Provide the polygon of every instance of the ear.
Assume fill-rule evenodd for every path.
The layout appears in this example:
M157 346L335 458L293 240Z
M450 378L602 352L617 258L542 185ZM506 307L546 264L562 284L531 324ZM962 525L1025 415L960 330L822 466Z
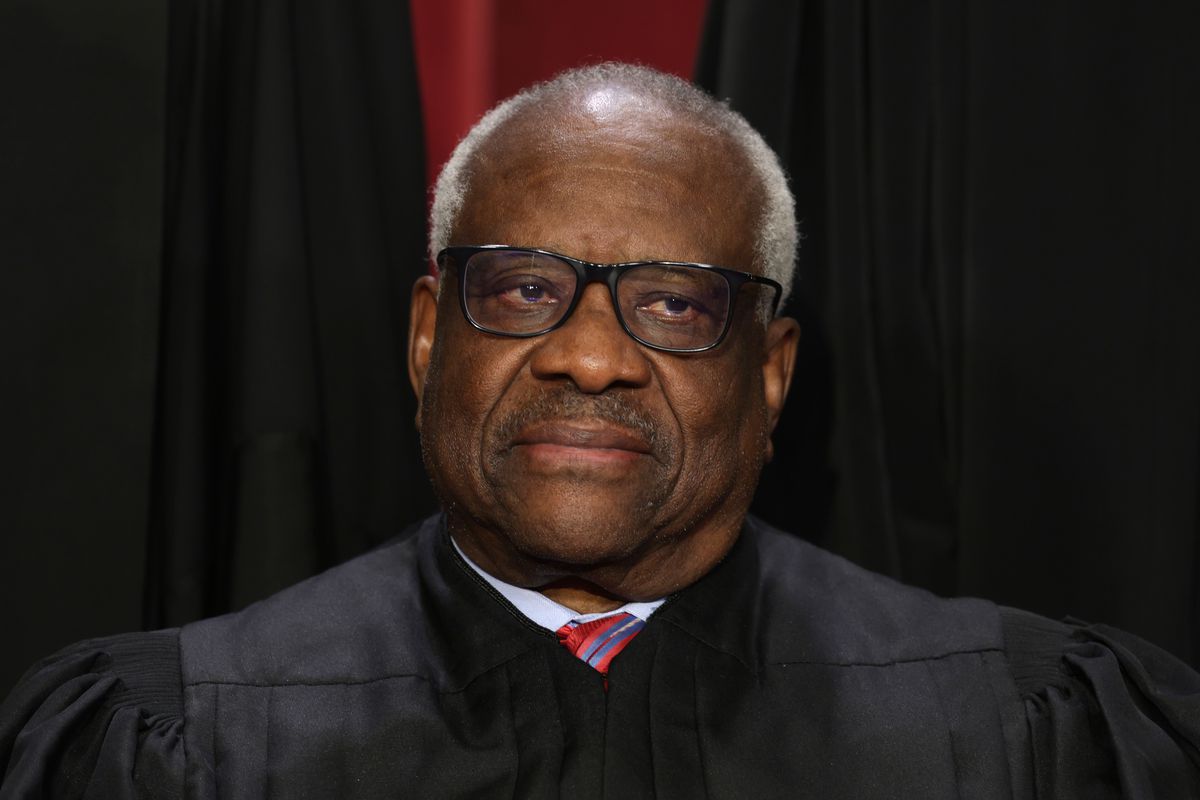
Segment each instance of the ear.
M773 442L771 438L783 409L792 379L800 332L799 324L793 318L779 317L770 322L765 333L765 356L762 367L764 399L768 415L766 457L767 462L773 458Z
M435 334L438 298L438 278L431 275L426 275L419 278L413 286L410 308L410 320L408 336L408 368L410 380L417 397L417 408L416 423L419 431L421 422L421 409L424 386L430 363Z

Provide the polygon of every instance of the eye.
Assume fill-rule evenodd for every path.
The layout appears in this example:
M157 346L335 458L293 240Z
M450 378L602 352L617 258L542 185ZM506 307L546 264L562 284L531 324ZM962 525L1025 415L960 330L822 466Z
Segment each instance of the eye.
M528 283L508 291L518 293L522 300L532 303L542 301L546 295L546 290L540 285L533 283Z
M475 286L472 291L479 301L513 313L524 310L542 309L559 304L569 297L563 294L570 288L556 285L554 281L541 275L525 272L491 276L485 284Z
M499 282L492 288L491 292L498 301L511 305L540 305L555 304L560 301L554 288L535 276L516 276Z
M635 306L638 312L663 322L672 323L691 322L708 315L708 311L704 305L693 299L679 294L659 294L642 297Z
M675 315L686 313L691 307L691 303L683 299L675 297L667 298L662 301L663 308L667 313Z
M470 260L464 273L462 291L468 318L475 324L489 331L522 335L549 329L565 312L574 297L576 273L571 265L556 258L526 251L509 250L479 252Z

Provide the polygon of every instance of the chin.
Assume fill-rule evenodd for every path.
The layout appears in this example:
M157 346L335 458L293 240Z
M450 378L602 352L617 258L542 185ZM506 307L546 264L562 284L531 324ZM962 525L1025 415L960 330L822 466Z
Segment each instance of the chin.
M669 493L669 483L657 475L624 476L621 480L604 480L590 474L581 479L558 472L551 475L503 482L496 485L494 508L498 513L491 518L517 551L530 558L579 565L593 565L619 561L636 553L653 540L661 526L660 511L663 507L663 497Z
M652 525L632 525L628 517L613 519L610 514L601 515L579 514L566 514L553 517L539 517L534 520L515 520L509 530L509 539L517 550L533 559L585 566L616 562L629 557L650 541L655 534Z

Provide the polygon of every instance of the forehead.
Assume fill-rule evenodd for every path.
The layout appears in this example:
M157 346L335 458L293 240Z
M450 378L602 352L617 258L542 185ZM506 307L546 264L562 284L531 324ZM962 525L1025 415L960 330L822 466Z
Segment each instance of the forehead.
M540 108L516 115L481 146L471 166L466 198L451 235L452 244L498 243L541 247L600 262L652 259L706 262L751 271L755 230L763 194L741 154L724 135L698 121L645 103L626 108L593 96L570 108Z

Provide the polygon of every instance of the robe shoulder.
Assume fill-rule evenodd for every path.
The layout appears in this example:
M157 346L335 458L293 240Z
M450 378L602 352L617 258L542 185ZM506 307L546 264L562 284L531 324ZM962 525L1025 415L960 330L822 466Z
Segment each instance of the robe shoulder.
M756 604L777 620L764 625L767 662L821 664L848 669L900 667L924 660L946 670L953 663L972 664L972 654L989 663L987 673L999 702L1000 718L1017 716L1020 723L1007 731L1015 773L1025 774L1041 797L1136 798L1200 798L1200 674L1164 650L1121 630L1071 619L1059 621L974 598L945 599L869 571L753 519L763 592Z
M756 550L760 576L753 605L764 618L759 628L768 663L812 663L877 666L949 657L954 654L1002 652L1004 645L998 608L989 601L973 598L944 598L873 572L750 517L747 531Z
M180 797L183 792L184 753L179 634L178 629L113 636L76 643L32 666L0 708L0 798L51 797Z
M359 683L391 676L434 672L437 652L431 652L429 632L436 615L429 593L445 591L436 572L420 562L432 558L433 539L443 534L439 517L430 518L378 548L288 588L238 612L193 623L181 629L184 684L222 683L256 685Z
M34 797L183 797L186 762L185 689L210 682L286 685L304 680L354 682L365 671L403 671L412 664L396 664L395 652L419 659L422 653L394 642L388 664L373 664L366 650L389 634L378 629L381 624L411 629L422 625L420 592L413 577L415 539L424 533L437 534L436 518L411 529L378 549L329 570L237 612L169 630L124 634L78 642L31 666L0 707L0 799Z
M1058 622L1018 609L1000 608L1008 667L1023 708L1029 734L1032 766L1041 796L1067 796L1147 798L1200 798L1200 674L1165 651L1131 634L1103 625L1091 625L1073 620Z

